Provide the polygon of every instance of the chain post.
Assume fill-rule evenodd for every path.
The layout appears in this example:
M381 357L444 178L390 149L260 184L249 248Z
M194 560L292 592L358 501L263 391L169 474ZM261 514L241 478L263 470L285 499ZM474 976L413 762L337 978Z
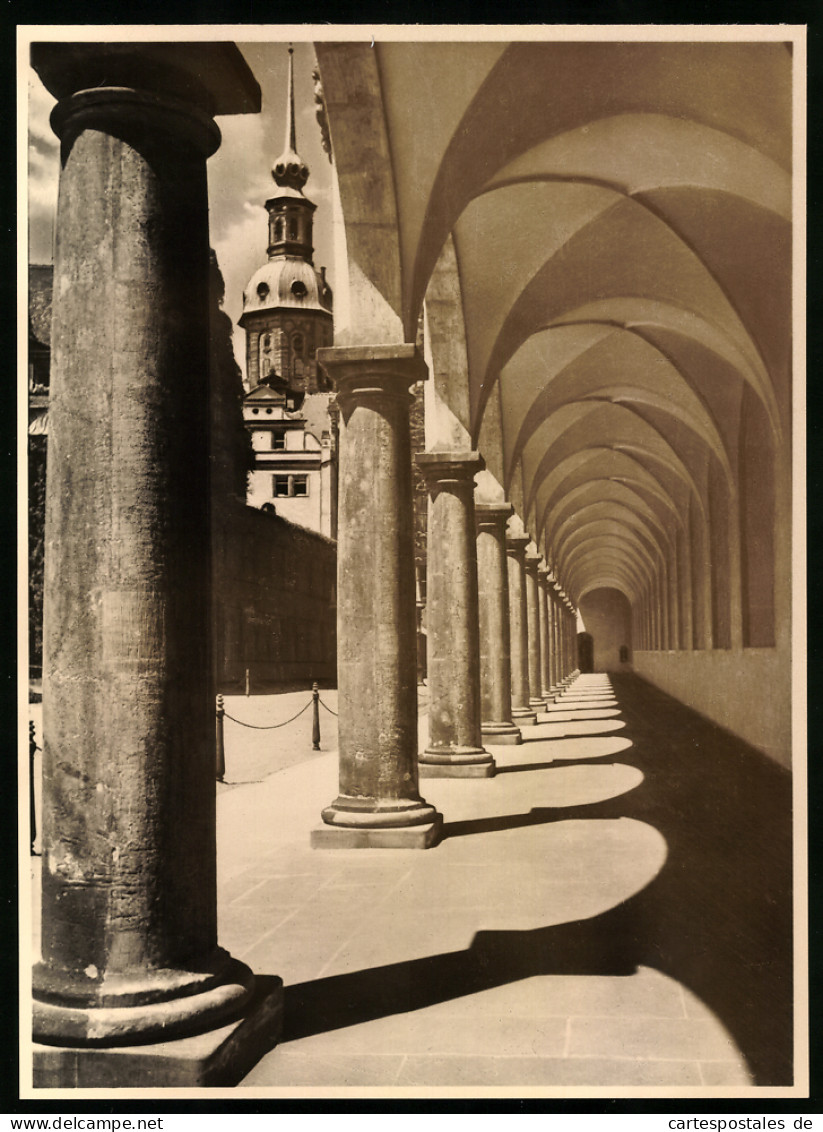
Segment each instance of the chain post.
M222 695L218 693L216 703L216 779L220 782L224 782L225 768L224 723L224 699Z
M315 681L312 686L313 710L312 739L313 750L320 750L320 735L319 712L319 690L318 683Z
M30 793L30 830L31 840L30 851L31 855L35 855L35 842L37 833L36 820L34 768L35 758L37 747L35 732L35 724L33 720L29 720L29 729Z

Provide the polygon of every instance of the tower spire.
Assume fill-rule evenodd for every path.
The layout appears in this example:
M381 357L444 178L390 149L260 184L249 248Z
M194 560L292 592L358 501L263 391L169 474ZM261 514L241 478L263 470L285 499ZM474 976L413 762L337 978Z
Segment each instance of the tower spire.
M288 62L288 88L287 121L286 128L285 149L296 153L296 133L295 124L294 101L293 62L293 48L290 43L288 50L289 59Z
M278 187L291 189L301 192L309 176L309 169L296 150L296 131L294 105L293 48L290 44L289 49L285 144L283 153L276 159L272 168L272 176Z

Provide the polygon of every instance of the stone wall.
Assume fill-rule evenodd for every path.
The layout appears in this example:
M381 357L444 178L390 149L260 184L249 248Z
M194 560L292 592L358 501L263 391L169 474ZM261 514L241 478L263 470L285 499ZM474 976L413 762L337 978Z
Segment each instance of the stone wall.
M632 636L631 609L627 598L618 590L611 588L601 588L587 593L579 602L579 610L585 629L593 638L593 668L594 672L619 671L627 666L620 661L620 647L627 646L631 657Z
M791 767L791 658L776 649L749 648L745 649L678 651L635 651L633 658L635 671L653 684L721 726L736 734L786 767Z
M336 543L322 535L297 526L276 515L237 504L220 507L213 520L213 613L216 692L234 692L244 690L247 668L252 693L289 688L308 688L314 680L326 687L336 683Z

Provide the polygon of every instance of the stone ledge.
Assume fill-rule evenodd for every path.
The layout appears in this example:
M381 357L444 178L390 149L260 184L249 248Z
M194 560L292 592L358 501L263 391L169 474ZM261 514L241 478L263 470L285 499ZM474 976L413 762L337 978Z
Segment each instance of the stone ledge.
M100 1088L232 1086L238 1084L263 1055L270 1051L280 1039L283 1014L283 983L278 976L256 976L254 994L243 1015L234 1022L203 1034L139 1046L71 1048L33 1044L33 1088Z

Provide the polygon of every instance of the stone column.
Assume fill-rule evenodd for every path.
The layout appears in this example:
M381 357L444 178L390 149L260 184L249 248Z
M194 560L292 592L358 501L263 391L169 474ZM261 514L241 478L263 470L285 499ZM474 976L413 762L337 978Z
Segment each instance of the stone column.
M529 704L529 650L527 603L525 581L525 549L529 542L528 536L507 534L506 543L508 578L511 656L512 721L520 725L536 725L536 714Z
M560 691L559 684L559 643L557 629L557 608L555 587L556 583L552 575L547 578L547 601L549 617L550 649L551 675L551 692L554 699Z
M312 846L324 848L426 848L435 843L442 827L442 817L419 796L418 784L416 609L409 412L413 399L408 387L427 376L425 366L413 344L321 348L316 357L336 384L342 420L339 479L338 584L339 796L321 813L324 824L312 832Z
M425 601L423 599L423 587L421 583L420 571L416 565L415 571L416 581L416 630L417 662L417 679L418 685L422 684L427 677L427 640L426 625L427 621Z
M568 628L571 672L573 676L577 676L580 672L578 660L578 653L577 634L575 610L570 600L568 600Z
M169 53L157 45L37 44L32 63L58 102L50 119L62 145L55 257L45 570L43 849L41 958L33 975L36 1085L205 1084L228 1079L266 1028L272 1045L278 1033L283 988L255 992L252 972L217 945L214 756L214 697L210 632L210 574L208 296L209 251L206 161L221 139L211 115L259 110L259 88L233 45L178 44Z
M542 563L538 566L538 594L540 650L541 661L540 682L539 686L544 701L549 701L552 697L550 614L547 587L550 583L551 574L546 565Z
M340 438L339 411L335 398L331 398L328 407L328 413L330 421L331 440L329 489L330 493L330 537L336 540L338 536L339 465Z
M482 747L481 730L479 620L474 505L474 474L486 466L477 452L453 453L427 452L415 457L425 478L429 496L427 549L429 745L419 757L420 776L489 777L494 774L494 759Z
M527 610L529 700L529 706L536 712L546 711L546 701L540 694L542 686L542 659L540 623L538 569L541 559L539 554L527 552L525 558L525 583Z
M505 541L507 519L514 512L511 504L479 504L475 504L479 606L481 712L481 736L488 743L517 744L522 742L521 732L512 722L509 607Z
M565 687L568 672L567 661L567 642L565 630L564 606L562 588L559 584L555 583L558 648L558 686Z

